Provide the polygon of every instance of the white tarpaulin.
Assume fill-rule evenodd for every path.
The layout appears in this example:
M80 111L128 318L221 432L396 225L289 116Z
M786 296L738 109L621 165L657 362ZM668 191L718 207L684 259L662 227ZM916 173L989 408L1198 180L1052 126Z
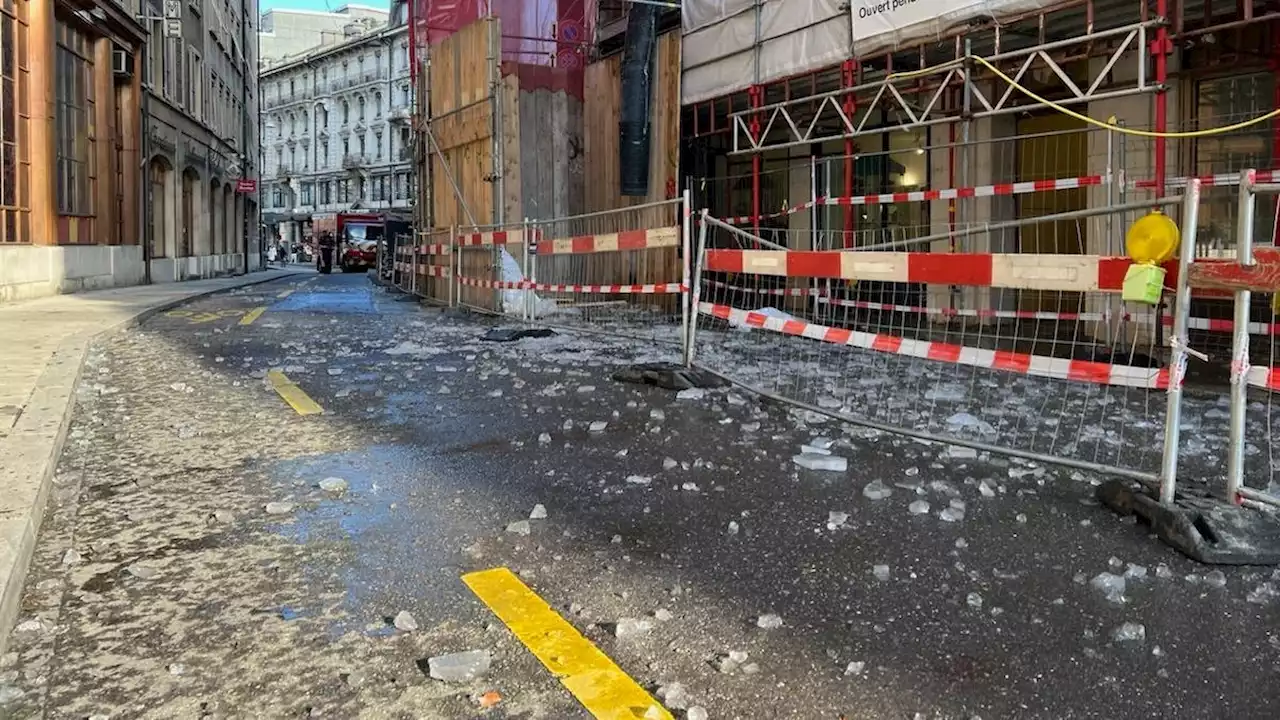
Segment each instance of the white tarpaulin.
M964 23L981 18L1003 17L1047 6L1059 0L852 0L850 9L854 52L860 56L938 37Z
M834 65L844 60L937 37L959 25L977 18L1006 16L1049 5L1058 0L683 0L682 104L690 104L740 91L754 84L763 84Z
M764 83L832 65L851 56L849 21L844 0L683 0L683 20L682 103L687 104L721 96L760 83Z

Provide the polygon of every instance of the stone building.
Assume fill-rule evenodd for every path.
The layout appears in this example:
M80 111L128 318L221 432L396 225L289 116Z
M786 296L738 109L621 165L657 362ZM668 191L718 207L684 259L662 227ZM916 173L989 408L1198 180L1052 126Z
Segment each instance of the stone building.
M395 14L389 25L263 68L259 81L263 100L263 185L264 223L282 240L293 245L309 237L312 215L322 213L409 209L413 192L411 111L413 95L410 79L408 35L402 12Z

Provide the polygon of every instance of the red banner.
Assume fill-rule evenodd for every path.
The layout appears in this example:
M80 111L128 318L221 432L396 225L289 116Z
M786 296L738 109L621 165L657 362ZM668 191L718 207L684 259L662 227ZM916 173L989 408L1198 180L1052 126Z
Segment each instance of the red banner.
M257 192L257 179L238 179L236 185L236 192L242 194L251 194Z

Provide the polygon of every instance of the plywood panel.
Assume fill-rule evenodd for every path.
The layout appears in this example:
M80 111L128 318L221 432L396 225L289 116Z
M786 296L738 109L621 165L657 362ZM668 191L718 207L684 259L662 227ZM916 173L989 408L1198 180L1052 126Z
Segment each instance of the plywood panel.
M496 76L497 58L493 55L499 27L497 19L484 18L464 27L432 48L430 107L431 115L427 123L438 149L432 158L432 200L435 228L484 224L494 222L493 184L494 172L493 144L494 111L490 80Z
M619 123L621 100L620 55L586 66L584 84L584 182L587 213L667 199L669 184L677 180L679 161L679 83L680 49L678 33L666 33L659 38L653 72L650 163L650 192L645 198L622 197L619 191Z

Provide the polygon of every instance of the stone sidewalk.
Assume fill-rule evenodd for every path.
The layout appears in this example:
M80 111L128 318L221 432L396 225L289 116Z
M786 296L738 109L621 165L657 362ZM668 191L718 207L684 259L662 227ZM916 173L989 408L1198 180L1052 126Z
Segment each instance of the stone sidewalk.
M132 287L57 296L0 305L0 653L4 652L21 595L25 574L40 524L49 486L73 408L75 387L88 346L95 336L135 325L152 315L201 296L278 279L307 271L270 270L228 278Z

